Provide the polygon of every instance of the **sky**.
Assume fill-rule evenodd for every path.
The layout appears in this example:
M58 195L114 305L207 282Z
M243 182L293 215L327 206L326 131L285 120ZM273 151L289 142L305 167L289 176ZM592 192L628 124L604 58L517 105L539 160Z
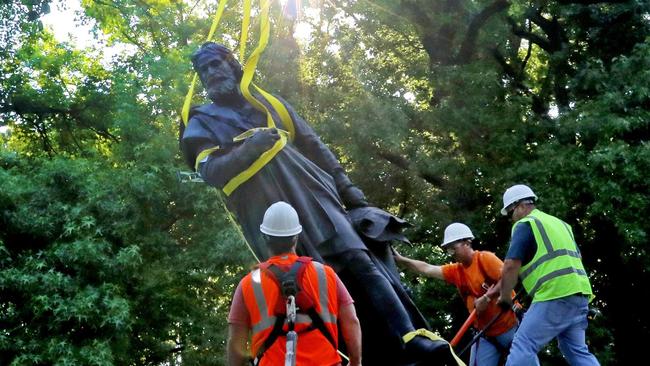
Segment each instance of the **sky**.
M85 25L78 21L75 21L75 12L81 12L80 0L53 0L50 7L51 12L41 18L43 25L51 30L54 34L56 39L61 42L69 41L79 49L85 48L93 43L94 39L91 30L91 25Z
M78 49L85 49L89 47L97 46L99 42L106 44L107 37L100 33L100 40L95 39L92 31L92 27L95 23L93 20L86 18L85 24L79 20L83 13L80 2L80 0L53 0L50 7L52 11L41 18L42 24L54 34L56 40L60 42L68 42ZM113 56L127 52L134 52L136 46L124 44L117 44L110 46L105 45L101 47L103 67L110 69Z
M50 13L41 17L42 25L52 31L57 41L62 42L68 42L78 49L83 49L97 44L97 40L93 37L91 24L83 24L75 18L80 18L75 14L81 11L80 0L53 0L50 5ZM103 60L104 66L108 67L112 56L128 48L123 45L117 45L103 48ZM9 126L0 126L0 134L5 134L9 130Z
M77 20L76 14L83 12L79 0L53 0L50 7L52 11L41 18L43 25L51 30L54 34L56 39L61 42L69 42L78 48L81 49L91 46L96 41L93 37L90 24L83 24ZM296 29L294 36L300 41L305 42L309 42L310 38L310 34L313 30L309 23L305 22L297 22ZM320 16L318 8L308 8L303 16L312 18ZM114 54L120 50L116 50L110 53Z

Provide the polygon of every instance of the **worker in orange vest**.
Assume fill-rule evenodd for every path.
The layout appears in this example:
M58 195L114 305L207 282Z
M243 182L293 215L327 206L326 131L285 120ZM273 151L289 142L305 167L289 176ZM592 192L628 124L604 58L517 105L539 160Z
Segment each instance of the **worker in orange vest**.
M291 205L281 201L273 204L266 211L259 230L264 234L271 257L258 266L241 280L235 292L228 319L229 331L227 354L229 366L243 366L253 357L255 365L284 365L287 354L294 357L294 364L300 366L330 366L341 365L342 360L338 353L338 341L339 327L349 355L349 366L361 366L361 330L351 296L332 268L314 261L308 257L298 257L295 252L299 234L302 230L297 213ZM250 359L245 349L250 332L252 333ZM292 309L299 311L292 317Z

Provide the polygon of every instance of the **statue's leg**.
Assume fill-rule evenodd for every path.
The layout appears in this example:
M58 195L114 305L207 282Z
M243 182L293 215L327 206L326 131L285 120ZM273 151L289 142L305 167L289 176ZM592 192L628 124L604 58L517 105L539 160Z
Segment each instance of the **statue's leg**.
M368 252L361 250L350 250L333 256L329 256L325 259L339 274L350 290L358 305L369 306L374 314L374 319L365 319L366 321L381 322L385 324L384 328L377 330L391 338L386 341L388 347L397 345L401 351L400 364L411 362L424 361L423 365L444 365L448 363L449 349L447 342L441 341L434 341L418 336L404 345L401 340L403 336L414 330L413 322L400 299L386 277L379 271L371 259ZM377 352L383 352L382 345L372 345L373 347L364 347L364 351L369 348L373 348ZM378 328L373 323L369 327L362 324L364 330ZM363 312L368 309L361 309L358 311Z
M350 250L339 255L337 259L338 265L343 266L342 270L358 284L364 284L365 294L375 308L377 313L384 315L384 319L388 324L395 337L401 338L402 335L414 330L411 320L389 282L385 277L377 268L371 260L367 252L360 250Z
M370 249L370 256L373 262L378 269L388 280L408 313L414 327L417 329L422 328L431 329L426 319L421 313L414 303L412 298L407 289L401 281L398 272L389 243L385 242L366 242L367 247Z

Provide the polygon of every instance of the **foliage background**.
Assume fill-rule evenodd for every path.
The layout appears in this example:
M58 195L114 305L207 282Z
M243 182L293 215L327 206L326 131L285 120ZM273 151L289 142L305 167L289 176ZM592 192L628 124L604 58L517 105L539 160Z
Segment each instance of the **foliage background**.
M513 183L529 183L540 197L539 208L566 219L574 228L603 316L589 325L588 344L603 365L629 364L645 357L643 343L650 335L648 313L636 300L648 282L648 201L650 82L650 4L645 1L557 0L553 1L411 0L334 1L305 3L299 20L282 17L277 5L273 15L273 37L256 77L260 84L290 101L323 137L374 204L407 218L416 226L408 233L415 245L397 248L406 254L437 264L450 260L437 248L443 228L453 220L468 223L479 239L475 247L506 254L510 223L499 215L501 192ZM56 40L38 19L54 5L47 0L3 1L0 7L0 137L0 365L224 365L225 320L233 287L254 261L225 213L216 192L198 184L179 184L175 172L185 169L177 150L177 116L191 76L188 57L204 39L217 6L216 2L84 0L81 20L93 24L99 43L83 51ZM448 285L403 274L420 307L443 337L451 338L466 316L457 295ZM241 5L237 3L226 13L218 40L236 48ZM540 354L544 365L563 364L554 344ZM308 42L293 35L301 26L311 30ZM108 45L122 45L124 52L108 58Z

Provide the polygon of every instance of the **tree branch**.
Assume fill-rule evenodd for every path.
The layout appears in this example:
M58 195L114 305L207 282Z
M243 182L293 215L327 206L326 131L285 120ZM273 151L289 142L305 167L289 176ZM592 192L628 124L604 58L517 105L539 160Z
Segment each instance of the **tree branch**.
M376 155L389 162L395 166L405 171L413 172L428 183L436 187L440 187L444 184L444 180L438 175L431 172L423 171L419 169L412 166L411 162L404 157L398 154L388 151L380 149L373 145L369 145Z
M544 50L549 53L553 53L554 49L549 41L534 33L526 30L518 26L512 18L508 17L507 20L511 27L513 34L514 34L520 37L528 40L528 41L537 45Z
M563 33L558 21L555 17L551 20L547 19L540 14L539 9L528 16L530 20L541 28L543 32L547 35L549 44L551 48L550 53L558 51L563 48L563 44L564 38Z
M530 58L532 53L532 43L528 41L528 45L526 55L524 59L521 64L520 70L519 71L519 75L523 75L525 71L525 69ZM529 23L529 31L531 26Z
M492 49L492 54L497 62L501 67L503 72L507 76L512 80L512 84L515 88L515 89L520 91L524 94L527 95L531 94L529 88L525 86L522 80L522 73L516 71L514 67L508 63L505 56L496 47Z
M471 61L476 49L476 40L480 30L492 16L507 9L510 5L509 0L497 0L485 8L472 19L469 26L464 40L456 58L456 64L465 64Z
M433 21L417 3L410 1L400 1L400 7L407 16L410 21L415 25L422 44L430 59L430 63L450 64L451 58L452 41L455 37L456 28L448 24L441 26L437 33L429 30L433 27Z

